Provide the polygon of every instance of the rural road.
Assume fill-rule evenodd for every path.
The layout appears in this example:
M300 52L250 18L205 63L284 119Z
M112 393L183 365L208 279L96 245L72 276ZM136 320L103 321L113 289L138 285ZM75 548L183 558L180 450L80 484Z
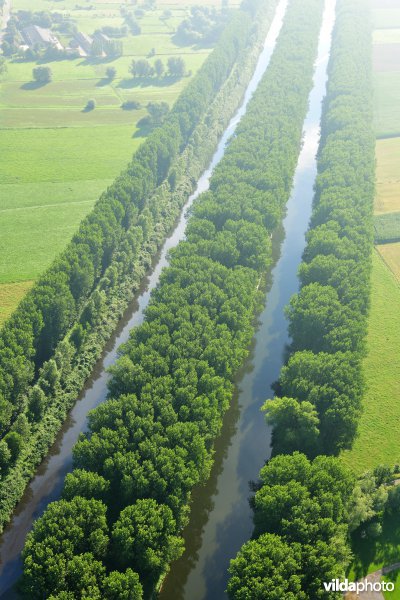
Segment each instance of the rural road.
M9 20L11 15L11 0L5 0L5 3L2 10L1 20L0 37L0 43L2 43L3 36Z
M384 600L384 595L380 592L369 591L358 594L350 592L351 593L344 594L344 600ZM366 576L362 581L367 581L373 584L380 581L382 575L389 573L400 568L400 563L396 563L378 570Z

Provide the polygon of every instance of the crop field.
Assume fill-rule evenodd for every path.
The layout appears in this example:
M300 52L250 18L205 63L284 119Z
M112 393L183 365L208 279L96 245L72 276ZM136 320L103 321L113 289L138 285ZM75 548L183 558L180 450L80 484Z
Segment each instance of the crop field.
M30 281L22 281L24 282L0 285L0 325L9 317L15 307L34 283Z
M400 211L400 172L399 168L400 160L400 137L378 140L376 141L376 153L377 165L376 178L377 182L376 187L376 195L375 212L379 214L383 213Z
M372 12L373 14L373 19L374 27L377 29L400 27L400 8L398 7L398 3L393 2L384 7L380 1L379 4L380 8L374 8Z
M400 285L376 251L373 257L372 290L369 330L367 341L368 353L364 363L364 368L367 390L364 400L364 412L360 420L359 433L352 450L342 453L342 459L359 474L382 463L395 464L400 461L400 439L397 433L400 428L400 405L399 401L400 377L400 355L398 351L400 344Z
M373 32L373 39L374 45L391 44L396 43L400 43L400 28L389 28L387 29L378 29Z
M171 106L211 51L212 47L183 45L175 42L174 34L194 1L183 0L175 2L159 2L156 9L148 10L138 19L141 29L140 35L122 37L123 55L117 58L85 58L56 60L49 62L14 59L9 61L0 88L0 153L2 160L0 171L0 319L5 319L29 285L20 283L35 280L65 246L83 218L90 211L100 194L126 165L147 133L136 126L147 113L146 107L149 102L166 102ZM121 7L132 8L131 3L119 0L112 2L95 2L86 8L72 0L61 0L55 5L46 0L12 0L13 11L24 9L61 12L72 19L79 30L89 35L103 26L121 27L124 23ZM151 65L159 57L165 64L170 56L180 56L185 60L186 76L178 78L169 76L134 79L128 70L133 59L148 58ZM43 86L32 81L32 69L38 65L51 67L52 81ZM141 106L134 110L123 110L121 106L126 101L134 101ZM90 98L96 101L96 109L89 112L83 109ZM116 69L116 76L111 82L106 75L106 69L111 66ZM59 33L59 40L66 46L70 37ZM210 0L207 5L222 6L217 0ZM169 18L160 18L168 8Z
M375 72L385 72L400 71L400 44L395 41L391 43L387 42L374 45L373 58L373 64Z
M377 246L378 251L387 265L393 273L400 284L400 242L387 244Z
M378 138L400 135L400 71L380 72L374 74L375 99L375 126L376 134Z

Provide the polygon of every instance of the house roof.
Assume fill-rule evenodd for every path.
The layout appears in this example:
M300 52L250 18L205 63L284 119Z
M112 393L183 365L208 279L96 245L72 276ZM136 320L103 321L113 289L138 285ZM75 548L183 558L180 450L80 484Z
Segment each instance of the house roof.
M48 29L42 28L38 26L34 25L30 25L25 28L22 31L23 36L29 46L42 45L51 46L55 46L60 47L61 45L57 37Z

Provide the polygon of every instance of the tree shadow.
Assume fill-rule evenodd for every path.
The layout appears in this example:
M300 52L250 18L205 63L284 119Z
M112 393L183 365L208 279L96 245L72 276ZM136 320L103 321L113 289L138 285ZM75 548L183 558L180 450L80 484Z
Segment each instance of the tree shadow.
M114 56L96 57L88 56L76 65L79 66L94 66L106 64L113 62L119 58L118 56Z
M371 565L378 565L389 566L400 561L400 526L399 514L385 514L382 525L382 533L377 539L373 539L366 537L362 538L358 530L352 534L352 548L355 558L352 566L355 573L356 579L360 579L376 568Z
M97 88L98 87L104 87L110 84L111 84L112 81L113 80L107 77L104 77L95 84Z
M120 81L117 87L124 89L131 89L141 87L167 87L172 85L179 81L181 77L166 76L161 78L151 77L137 77L129 79L124 79Z
M141 124L139 120L139 122L137 125L137 129L132 136L133 139L142 138L144 138L148 136L154 128L155 127L148 123L145 123Z
M33 91L31 90L36 90L45 86L51 82L45 81L47 82L35 81L31 81L25 83L20 86L20 89L28 90Z

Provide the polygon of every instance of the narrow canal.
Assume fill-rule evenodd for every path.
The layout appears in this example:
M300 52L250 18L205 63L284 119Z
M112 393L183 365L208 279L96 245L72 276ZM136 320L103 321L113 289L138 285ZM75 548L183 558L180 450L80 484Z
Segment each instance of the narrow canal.
M250 494L249 481L257 479L259 471L270 453L270 434L260 409L265 400L274 396L271 386L278 378L288 340L287 325L284 310L292 295L298 291L297 271L305 245L305 236L312 209L313 188L317 172L316 157L319 142L322 101L326 93L327 69L331 44L331 37L335 19L335 0L326 0L314 77L314 84L309 101L309 110L303 128L304 142L297 166L292 193L288 205L282 231L275 236L275 253L280 254L269 278L272 283L267 291L267 304L259 319L259 327L254 341L251 355L237 383L237 393L232 406L226 416L222 433L215 447L215 463L208 485L196 489L191 502L191 520L184 533L186 550L182 558L174 563L159 596L160 600L220 600L224 598L228 578L227 571L230 559L234 557L241 546L252 534L252 514L248 501Z
M59 498L65 476L72 468L72 449L82 431L86 429L88 412L106 399L108 376L107 369L116 361L119 346L128 340L130 330L142 322L145 308L148 304L151 292L158 283L161 271L168 263L168 251L179 243L184 237L187 220L187 211L193 202L200 194L208 189L211 175L215 167L223 157L227 143L246 111L248 103L266 71L282 25L288 0L280 0L252 78L248 86L242 103L224 133L209 167L199 179L195 192L191 195L173 232L166 241L154 265L151 273L143 284L138 296L127 310L118 330L110 341L102 358L98 363L84 390L70 414L49 454L40 466L14 513L13 517L0 539L0 596L5 599L18 598L14 586L21 573L22 564L21 554L26 536L32 526L33 521L43 513L49 503Z

